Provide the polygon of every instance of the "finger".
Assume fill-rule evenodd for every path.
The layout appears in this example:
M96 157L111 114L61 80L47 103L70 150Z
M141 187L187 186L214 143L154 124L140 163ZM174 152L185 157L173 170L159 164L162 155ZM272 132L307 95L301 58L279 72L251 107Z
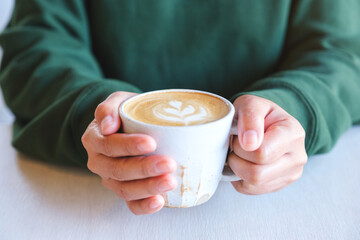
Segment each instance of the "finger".
M156 148L156 144L155 140L151 137L147 135L143 134L132 134L118 133L106 136L101 135L97 127L89 138L88 136L88 141L91 145L95 152L100 153L106 156L112 157L133 156L143 155L149 153L153 152Z
M95 111L95 117L96 121L99 125L100 129L102 135L109 135L115 133L119 130L120 126L120 118L118 112L119 107L123 101L135 95L136 95L136 93L124 92L118 92L111 94L107 99L98 105Z
M97 155L95 159L89 159L88 164L88 168L93 172L105 178L109 178L121 181L126 181L139 179L143 179L164 174L176 172L176 162L171 158L166 156L162 156L156 155L150 156L132 157L116 159L117 158L112 158L101 155Z
M244 194L251 195L257 195L269 193L278 191L288 186L296 181L302 176L303 169L302 167L295 170L292 174L282 177L276 179L268 183L261 185L254 185L250 183L243 180L232 182L232 184L236 190L237 191Z
M257 186L263 185L275 180L279 178L290 174L288 172L292 172L305 164L307 160L307 156L305 152L304 154L299 153L295 156L290 154L287 154L280 158L279 160L267 165L261 165L255 164L239 157L233 153L229 154L228 163L231 168L237 176L250 184Z
M264 120L266 116L271 110L270 105L266 100L259 97L249 95L245 95L240 97L236 100L234 104L237 109L238 113L238 136L241 147L246 151L253 151L257 149L261 145L264 133Z
M175 177L169 174L159 176L141 180L127 181L119 181L111 179L103 179L103 185L112 191L121 198L127 201L137 200L146 198L152 196L167 192L176 189L177 183Z
M151 214L157 212L163 208L165 202L163 197L159 195L156 195L145 199L130 201L127 202L127 205L130 210L130 211L136 215L140 215Z
M233 146L232 148L235 154L242 158L257 164L269 164L277 160L285 154L290 152L297 147L296 141L299 136L294 132L296 131L291 124L287 120L279 121L274 123L266 129L262 143L260 147L254 151L247 151L242 148L238 138L233 138Z
M83 145L88 152L95 153L100 153L107 156L112 157L132 156L143 155L152 152L156 149L156 144L155 140L151 137L147 135L143 134L131 134L119 133L106 136L102 135L98 126L98 125L94 119L89 125L81 139Z

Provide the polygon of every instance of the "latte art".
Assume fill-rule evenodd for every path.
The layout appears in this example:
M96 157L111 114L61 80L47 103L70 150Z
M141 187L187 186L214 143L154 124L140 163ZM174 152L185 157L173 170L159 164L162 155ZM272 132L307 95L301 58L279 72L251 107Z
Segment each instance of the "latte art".
M153 113L156 117L165 121L173 122L177 122L181 123L185 125L189 125L189 123L196 122L200 123L205 122L209 114L208 113L209 111L203 106L195 106L190 105L184 106L183 102L177 100L173 100L165 104L159 104L153 108Z
M182 126L197 125L215 121L225 116L229 111L229 107L220 99L214 96L196 92L187 92L176 91L172 92L164 92L147 94L136 98L127 103L124 108L125 111L128 116L134 119L142 122L156 125L173 126Z

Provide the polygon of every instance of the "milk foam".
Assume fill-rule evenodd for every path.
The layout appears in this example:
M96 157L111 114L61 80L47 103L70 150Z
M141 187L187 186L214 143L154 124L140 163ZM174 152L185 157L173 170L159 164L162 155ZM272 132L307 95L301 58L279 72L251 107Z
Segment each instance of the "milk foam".
M178 122L183 124L187 126L188 125L194 122L202 122L206 120L209 114L207 109L203 106L195 106L188 104L183 107L184 103L180 101L176 100L172 100L165 104L159 104L153 108L153 114L158 118L165 121L172 122Z
M166 126L187 126L204 124L215 121L224 117L229 111L229 107L220 99L214 96L196 92L176 91L174 92L163 92L147 94L135 98L126 103L124 110L128 116L134 119L145 123Z

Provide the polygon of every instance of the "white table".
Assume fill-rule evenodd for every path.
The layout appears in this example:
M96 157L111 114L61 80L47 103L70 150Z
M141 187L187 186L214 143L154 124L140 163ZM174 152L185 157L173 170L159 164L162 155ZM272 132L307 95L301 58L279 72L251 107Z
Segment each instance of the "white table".
M329 154L312 157L306 166L302 179L280 192L259 196L249 196L238 194L229 183L221 183L213 198L203 205L187 209L164 209L158 213L148 216L135 216L127 208L124 202L102 186L99 178L84 172L61 168L34 161L16 152L10 145L11 125L0 123L0 239L327 239L360 239L360 126L354 127L345 134Z
M13 122L14 118L14 117L10 110L6 107L2 94L1 89L0 90L0 124L9 124ZM0 152L0 156L1 158L1 154Z

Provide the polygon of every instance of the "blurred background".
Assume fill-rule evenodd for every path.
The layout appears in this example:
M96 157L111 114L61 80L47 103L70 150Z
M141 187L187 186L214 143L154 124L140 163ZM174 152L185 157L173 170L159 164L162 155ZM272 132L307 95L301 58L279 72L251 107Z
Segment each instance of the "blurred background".
M0 32L2 32L8 22L10 18L14 3L14 0L0 0ZM1 89L0 92L0 123L11 123L13 120L13 116L6 106L5 105L2 94ZM1 62L3 51L0 46L0 62Z

